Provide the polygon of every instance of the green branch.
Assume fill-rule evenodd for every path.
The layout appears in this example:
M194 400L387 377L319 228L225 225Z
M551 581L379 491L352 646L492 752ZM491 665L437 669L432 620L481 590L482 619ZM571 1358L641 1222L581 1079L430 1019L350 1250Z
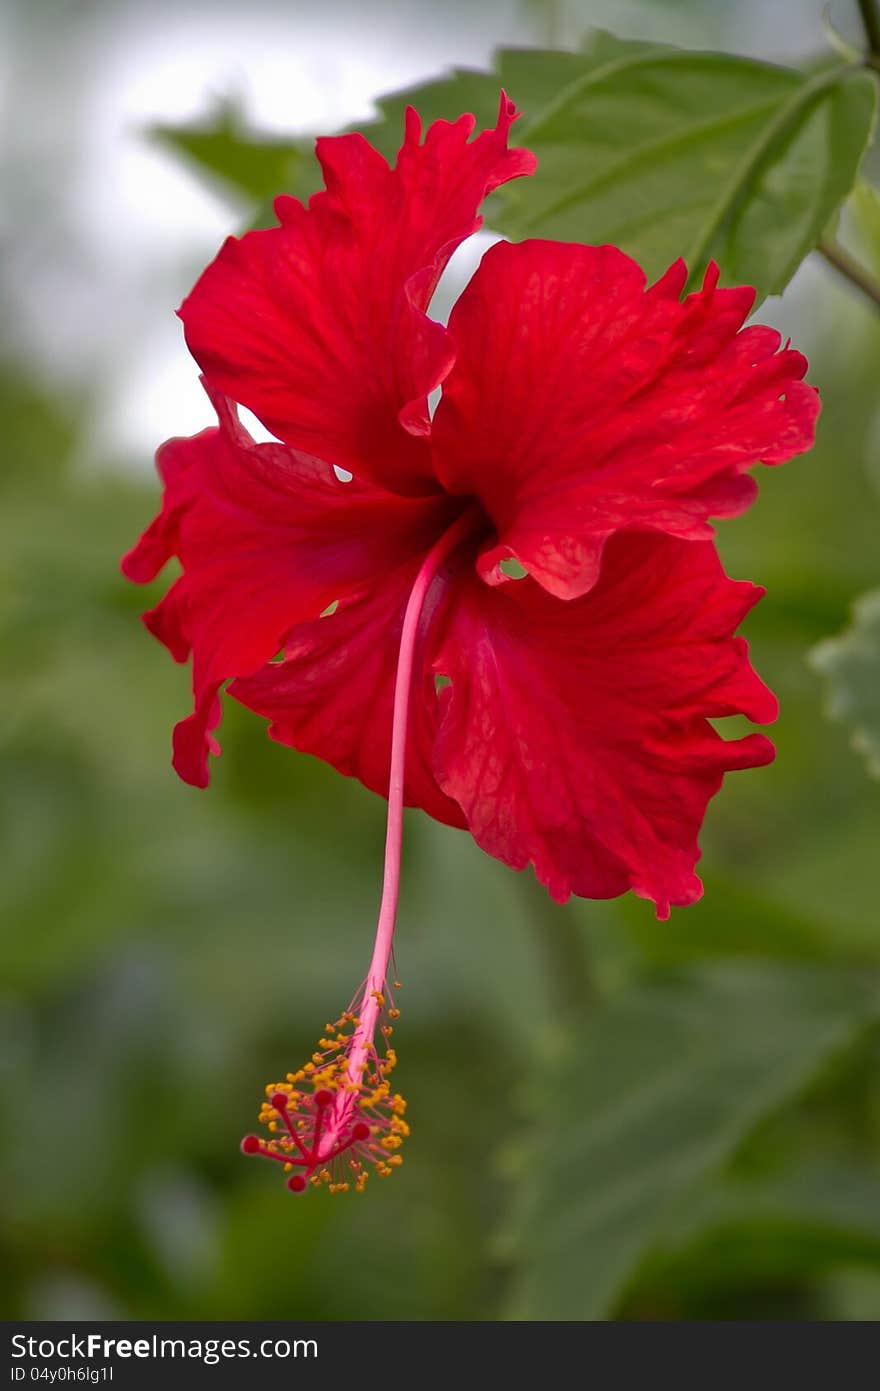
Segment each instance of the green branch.
M868 43L871 58L872 66L880 66L880 12L877 8L875 0L857 0Z
M880 285L862 265L851 256L834 240L827 238L820 243L818 249L827 262L854 285L880 309Z

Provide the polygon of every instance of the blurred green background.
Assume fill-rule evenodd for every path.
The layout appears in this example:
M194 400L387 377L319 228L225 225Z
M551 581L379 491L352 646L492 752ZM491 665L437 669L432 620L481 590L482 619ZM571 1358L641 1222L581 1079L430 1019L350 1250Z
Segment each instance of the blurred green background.
M804 64L823 51L820 3L682 3L280 4L7 2L0 21L3 108L0 396L4 442L0 489L0 732L3 1120L0 1283L6 1317L403 1319L594 1318L880 1318L880 1103L878 862L880 795L842 726L825 720L823 684L806 662L811 647L844 626L854 597L879 583L880 315L815 255L762 313L806 352L825 401L817 450L780 471L761 470L759 504L720 532L727 569L769 589L747 626L757 667L781 697L775 765L731 777L710 811L702 841L705 900L660 925L644 901L551 905L531 879L486 858L467 837L409 813L397 958L402 981L398 1079L414 1126L401 1172L363 1197L289 1199L271 1173L238 1155L265 1082L299 1063L363 977L378 899L385 804L317 762L269 744L260 721L228 702L211 790L198 794L169 769L170 726L188 708L187 679L137 622L165 585L138 592L118 576L117 561L156 509L152 447L209 421L172 311L222 237L250 215L144 135L147 126L197 117L215 96L235 95L260 130L310 133L368 119L374 96L461 63L484 65L497 44L574 44L590 24L638 37ZM837 3L832 20L857 40L855 8Z

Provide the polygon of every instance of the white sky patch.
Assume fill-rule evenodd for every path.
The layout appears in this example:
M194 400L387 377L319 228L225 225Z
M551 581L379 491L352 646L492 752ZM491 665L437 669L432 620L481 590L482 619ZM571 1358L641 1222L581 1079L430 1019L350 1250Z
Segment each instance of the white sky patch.
M256 415L247 408L239 406L238 415L242 424L256 442L261 443L284 443L270 431Z
M430 316L446 325L453 305L476 270L485 252L493 245L504 238L490 231L481 230L457 248L442 275L429 309Z
M148 345L143 345L121 365L119 371L105 381L105 399L99 402L92 445L95 452L134 458L140 467L151 468L154 451L167 437L192 435L217 422L216 415L200 381L197 367L182 345L170 353L165 336L159 333Z

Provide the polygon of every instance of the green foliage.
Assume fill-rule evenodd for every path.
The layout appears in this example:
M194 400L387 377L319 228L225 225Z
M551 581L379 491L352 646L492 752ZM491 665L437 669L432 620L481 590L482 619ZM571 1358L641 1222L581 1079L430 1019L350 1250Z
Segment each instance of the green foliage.
M621 41L599 32L581 54L508 50L497 55L495 76L478 81L474 74L454 74L447 83L412 89L404 96L428 117L479 106L479 118L486 121L502 84L525 112L517 137L537 154L540 166L534 178L501 191L492 224L511 237L538 236L620 245L655 276L682 255L696 283L710 257L718 260L728 281L756 285L760 297L780 292L851 188L872 128L876 97L872 78L850 66L836 66L812 76L724 54L696 53L663 46ZM380 103L387 123L398 129L403 96Z
M217 99L213 106L196 125L156 124L148 133L153 140L181 157L210 181L247 202L266 202L279 192L309 192L314 175L313 141L263 136L248 128L238 103L231 98Z
M269 743L259 722L230 703L221 732L225 751L208 794L181 787L168 767L170 724L187 708L188 682L136 622L162 586L140 593L117 576L117 558L152 512L157 488L131 475L90 476L71 467L87 416L81 402L53 401L22 377L0 381L8 433L0 513L4 727L0 756L5 873L0 883L0 961L7 1153L1 1206L5 1312L191 1317L497 1318L544 1277L540 1242L491 1253L507 1202L555 1201L567 1219L596 1186L552 1177L576 1119L596 1161L599 1118L570 1097L523 1107L521 1092L545 1088L547 1039L566 1047L567 1026L544 975L564 919L591 953L599 1002L586 1029L609 1066L641 1055L602 1023L654 1022L663 1036L642 1058L648 1090L654 1065L669 1060L668 1116L619 1133L613 1162L620 1175L657 1175L621 1226L568 1251L570 1281L580 1299L606 1251L609 1284L595 1294L607 1316L701 1317L729 1308L748 1318L784 1294L789 1317L821 1315L827 1271L879 1268L870 1217L880 1134L880 1073L870 1057L851 1087L834 1086L826 1113L802 1124L780 1117L792 1163L759 1179L728 1168L731 1147L860 1029L866 990L840 964L880 960L872 866L876 823L871 788L839 743L824 740L814 681L804 678L802 649L836 621L827 594L864 581L874 563L868 482L833 465L859 452L871 414L877 340L851 328L814 365L837 415L816 457L768 477L761 504L723 536L735 572L769 574L772 590L751 623L757 662L783 698L777 766L730 782L709 815L706 900L661 926L640 901L553 907L531 881L491 862L458 833L410 817L398 957L405 984L400 1032L401 1084L410 1099L415 1134L402 1172L361 1204L293 1203L236 1151L266 1078L308 1054L323 1016L350 998L369 942L381 850L382 804L351 782ZM818 1170L829 1139L846 1150L833 1163L851 1176L848 1213L829 1189L811 1217L804 1166ZM675 1132L689 1173L724 1170L691 1204L662 1146ZM752 965L673 974L696 959L749 952ZM531 1136L541 1148L524 1171L512 1159ZM694 1058L705 1054L708 1097L694 1086ZM809 542L815 515L824 521L822 557ZM648 962L665 973L650 986L638 983ZM855 1124L868 1129L851 1154L847 1137ZM688 1128L708 1113L715 1130ZM800 975L795 959L823 962Z
M860 1272L873 1300L865 1309L866 1318L876 1313L880 1288L880 1182L876 1170L854 1160L832 1155L809 1157L794 1155L758 1173L728 1172L699 1185L671 1209L651 1255L643 1263L626 1294L621 1310L627 1318L673 1318L680 1307L687 1307L695 1318L734 1318L757 1312L763 1317L791 1317L794 1293L807 1274L820 1290L834 1268Z
M351 998L370 938L382 839L382 804L348 779L269 743L259 721L229 702L212 790L201 795L178 784L168 766L170 726L188 707L188 682L136 623L163 585L138 593L117 575L117 559L153 511L157 489L123 468L99 477L75 465L88 438L88 407L20 374L0 376L5 442L0 490L1 820L3 843L0 1033L8 1066L0 1078L7 1136L0 1214L4 1313L37 1317L460 1319L518 1316L551 1318L876 1317L880 1314L880 1058L877 1051L876 789L847 754L844 730L825 723L803 652L842 624L850 594L876 584L876 500L860 468L874 417L880 336L844 286L830 281L802 337L825 402L817 451L782 471L764 471L760 505L719 532L727 569L768 583L769 595L747 624L756 664L782 698L775 766L730 779L706 823L704 901L661 926L638 900L555 908L529 879L487 859L464 836L410 815L398 955L404 982L399 1074L415 1127L403 1171L362 1203L293 1201L236 1151L266 1080L307 1056L322 1022ZM655 274L683 253L695 278L714 254L728 280L750 280L764 295L781 289L851 189L872 122L872 78L844 64L804 74L723 54L694 53L595 34L582 52L502 50L491 73L462 70L382 101L367 134L392 159L409 99L427 121L469 110L491 125L502 82L524 112L516 137L539 152L540 173L494 196L488 222L505 233L619 242ZM154 136L254 215L280 190L307 196L319 179L309 140L261 137L227 101L193 128L159 127ZM838 707L877 759L878 605L863 600L851 632L819 649ZM585 1018L572 1016L571 962L585 947L594 990ZM865 243L876 238L876 192L860 183L850 209Z
M732 1156L752 1127L802 1089L837 1054L880 1018L880 983L829 970L768 966L718 965L675 979L631 987L597 1008L572 1037L562 1058L543 1073L535 1114L537 1138L529 1153L514 1224L514 1243L520 1269L512 1316L533 1319L595 1319L611 1316L622 1291L675 1204Z
M426 122L472 110L481 126L494 123L501 85L524 112L516 137L538 155L538 174L500 190L490 215L492 226L515 239L536 236L620 245L655 276L682 255L696 284L710 259L718 259L727 282L754 284L760 297L781 292L850 191L871 132L876 102L875 82L851 64L838 64L811 75L725 54L696 52L619 39L598 31L580 53L545 50L501 50L492 73L464 70L380 100L382 120L361 128L390 160L401 142L405 106L414 104ZM302 142L268 147L244 136L228 106L202 130L166 130L163 138L260 200L280 190L308 191L317 171L302 166Z
M852 623L841 636L824 641L811 652L812 666L827 678L829 691L828 713L831 718L845 722L852 728L852 747L865 756L869 772L880 778L880 590L860 596L854 605Z

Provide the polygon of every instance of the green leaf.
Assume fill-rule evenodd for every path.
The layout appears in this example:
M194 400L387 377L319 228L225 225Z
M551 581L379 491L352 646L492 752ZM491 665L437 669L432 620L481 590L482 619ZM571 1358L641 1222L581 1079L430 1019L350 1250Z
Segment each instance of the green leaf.
M390 154L406 103L415 105L427 119L473 109L483 124L493 119L498 87L503 85L525 113L516 138L538 154L538 174L505 187L497 196L492 225L510 237L539 236L622 246L654 276L683 255L696 283L710 258L719 260L726 280L756 285L760 297L781 291L852 187L873 124L875 87L869 76L843 64L811 75L721 53L699 53L597 35L582 54L510 49L497 54L494 80L463 71L380 102L386 126L370 126L365 132Z
M853 190L850 206L853 220L858 237L864 248L874 274L880 276L880 191L860 178Z
M831 719L843 721L852 727L852 747L866 757L869 773L880 778L880 589L861 596L853 606L853 622L840 636L823 641L810 655L811 666L828 679L827 713Z
M626 1300L628 1312L655 1305L661 1298L679 1308L692 1309L694 1303L727 1292L807 1279L835 1267L866 1265L880 1268L880 1170L859 1161L796 1155L778 1170L757 1176L725 1176L690 1194L672 1211L655 1255L642 1269Z
M707 1175L721 1169L755 1125L807 1086L820 1070L879 1016L880 996L875 984L846 971L785 965L725 963L625 990L594 1011L564 1057L541 1078L536 1132L512 1224L511 1243L520 1267L511 1316L521 1319L583 1320L610 1317L627 1282L657 1241L671 1210Z
M221 98L196 125L155 125L147 132L151 138L180 156L213 184L219 184L248 202L263 202L282 192L308 193L320 179L313 153L314 140L261 136L248 128L238 104L233 99Z

